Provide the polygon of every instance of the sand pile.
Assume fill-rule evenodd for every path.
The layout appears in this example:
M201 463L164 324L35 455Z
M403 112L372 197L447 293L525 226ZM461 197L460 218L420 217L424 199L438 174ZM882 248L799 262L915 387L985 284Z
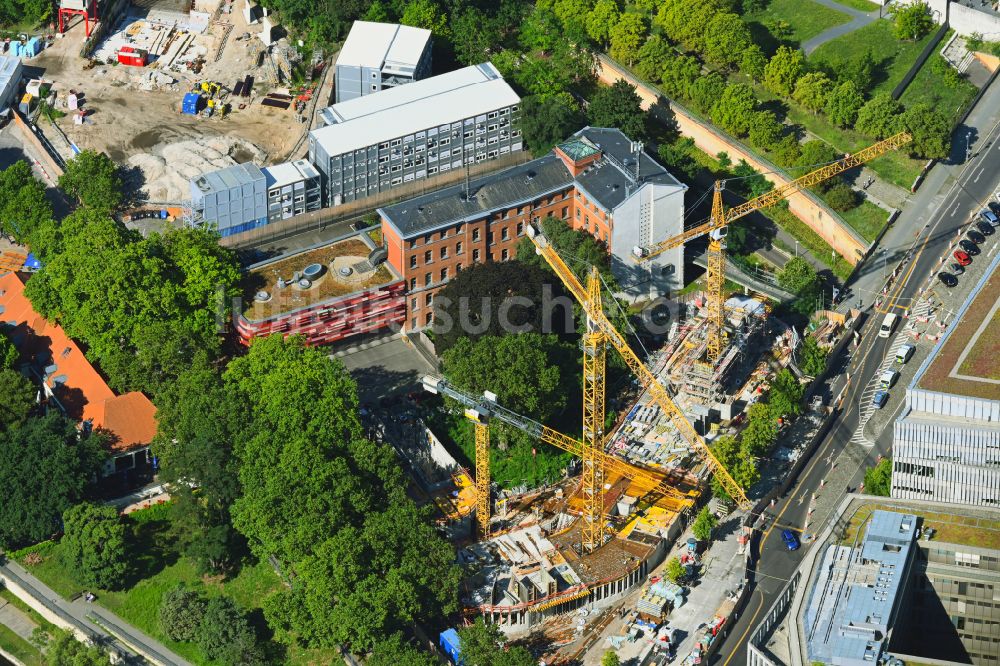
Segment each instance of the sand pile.
M207 137L165 144L157 144L146 153L128 157L128 163L141 169L145 176L145 190L150 202L180 202L190 199L190 189L189 180L207 172L250 161L261 163L265 157L264 153L253 144L245 140L229 136Z

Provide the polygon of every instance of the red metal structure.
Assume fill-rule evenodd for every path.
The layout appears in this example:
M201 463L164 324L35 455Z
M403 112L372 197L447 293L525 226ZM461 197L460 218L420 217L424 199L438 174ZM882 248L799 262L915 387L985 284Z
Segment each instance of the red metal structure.
M249 345L253 338L279 333L286 335L302 335L310 345L328 344L354 335L372 332L391 326L402 327L406 315L405 282L399 281L366 290L307 307L279 314L268 319L253 321L241 314L236 318L235 327L242 344Z
M65 32L64 17L68 18L76 15L83 16L85 23L86 38L91 36L91 22L96 24L98 20L98 0L60 0L60 6L58 11L59 31L61 33Z

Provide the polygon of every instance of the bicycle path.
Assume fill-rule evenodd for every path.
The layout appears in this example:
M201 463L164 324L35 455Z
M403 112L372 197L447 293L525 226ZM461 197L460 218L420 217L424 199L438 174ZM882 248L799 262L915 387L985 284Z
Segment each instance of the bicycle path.
M837 38L864 27L879 19L879 12L875 11L866 13L841 4L832 0L813 0L814 2L848 15L852 18L850 22L835 26L823 32L802 44L801 48L807 55L823 44Z

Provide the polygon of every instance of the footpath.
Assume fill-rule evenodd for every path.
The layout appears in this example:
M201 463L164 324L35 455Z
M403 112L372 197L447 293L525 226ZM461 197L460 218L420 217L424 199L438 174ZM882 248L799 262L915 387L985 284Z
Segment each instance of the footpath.
M152 663L161 666L191 666L189 662L174 653L157 641L124 621L106 609L82 599L67 600L60 596L17 563L8 560L0 563L0 580L14 593L53 624L73 631L78 637L105 647L120 658L122 663L133 665Z

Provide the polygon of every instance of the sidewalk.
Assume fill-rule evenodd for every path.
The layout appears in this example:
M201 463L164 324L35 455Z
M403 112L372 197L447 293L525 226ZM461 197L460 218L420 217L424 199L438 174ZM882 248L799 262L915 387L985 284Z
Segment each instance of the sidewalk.
M20 637L29 642L33 632L38 626L31 617L5 599L0 598L0 624L7 627Z
M11 580L23 589L52 615L59 619L61 624L72 626L96 643L110 646L125 656L124 663L133 664L146 663L142 657L150 662L164 666L191 666L189 662L169 650L163 645L98 605L86 602L82 598L74 601L64 599L18 564L9 560L0 565L0 576Z

